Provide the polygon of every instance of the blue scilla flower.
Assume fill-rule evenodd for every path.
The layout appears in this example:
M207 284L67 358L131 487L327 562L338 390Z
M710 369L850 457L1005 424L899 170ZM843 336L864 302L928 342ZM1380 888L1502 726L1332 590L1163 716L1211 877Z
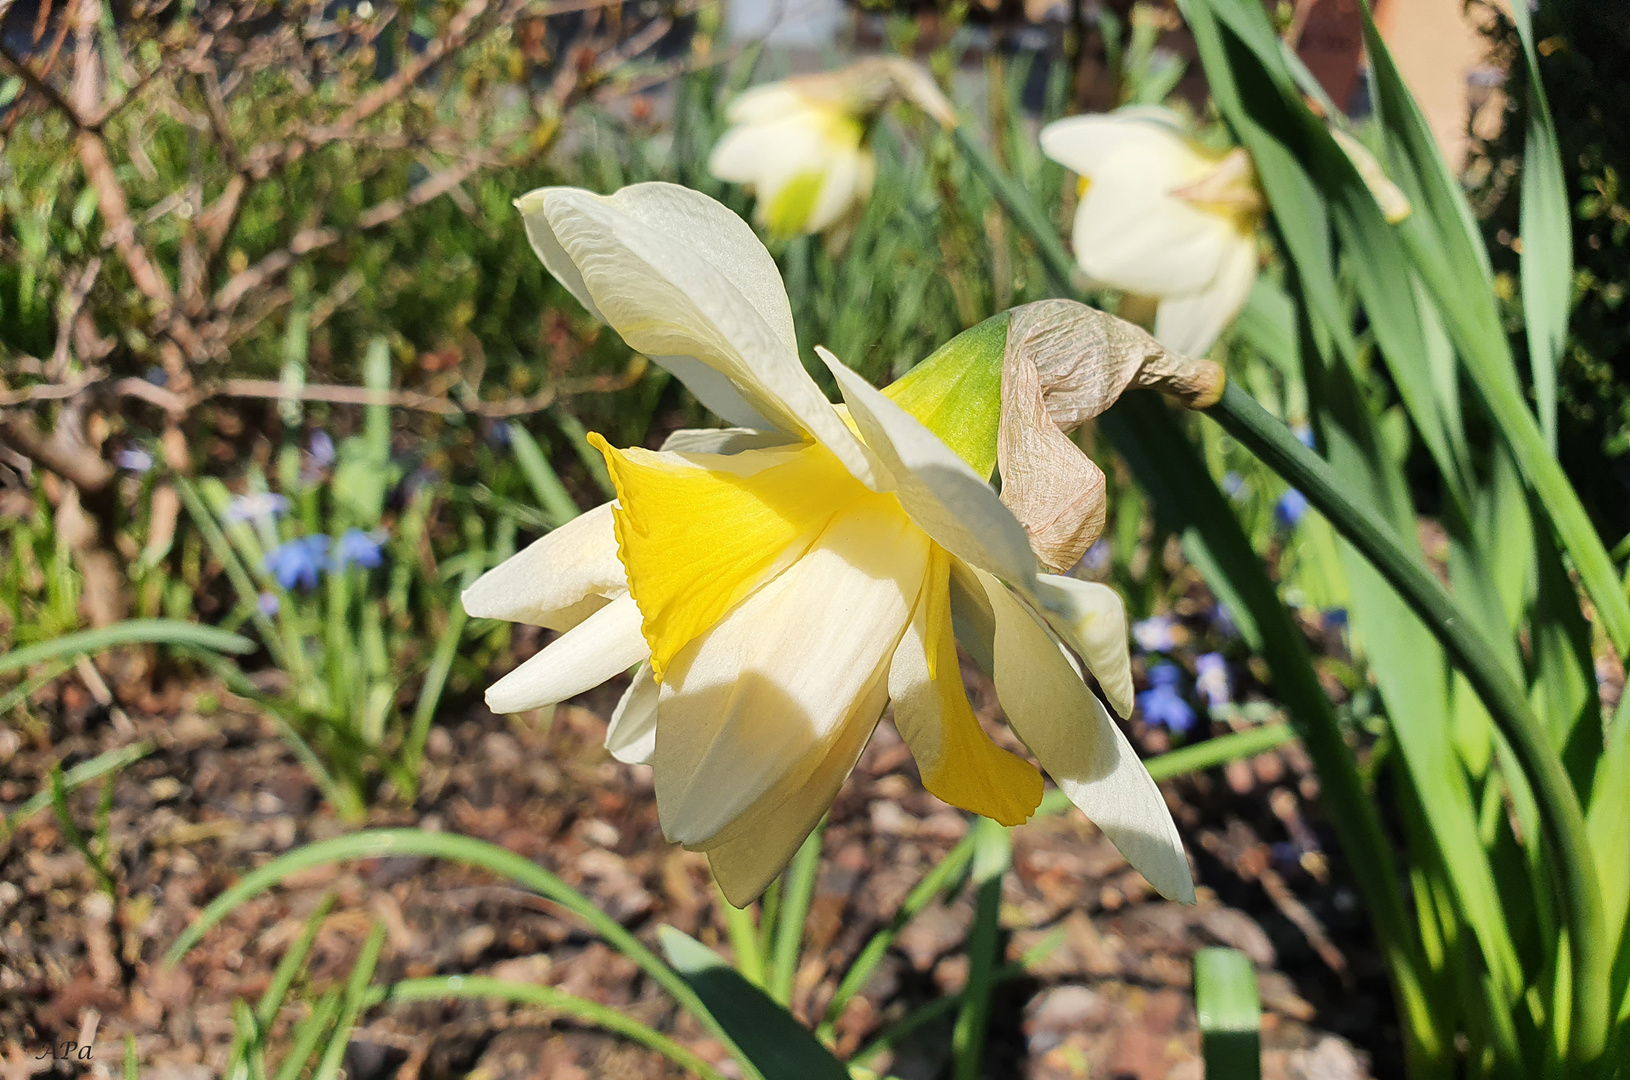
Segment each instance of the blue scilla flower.
M378 568L383 563L382 540L360 529L353 528L346 531L339 540L333 559L334 569L343 570L349 565L354 564L365 569Z
M276 594L268 591L262 591L257 598L257 608L264 615L268 617L276 616L282 604Z
M119 451L115 456L115 461L119 468L139 474L145 473L152 469L154 461L151 455L145 450L138 447L128 447Z
M286 591L297 586L307 589L315 587L320 571L326 568L330 538L324 535L314 535L284 542L265 556L264 567Z
M1295 426L1292 430L1297 439L1306 447L1310 449L1314 449L1314 436L1310 427L1305 424L1300 424Z
M1078 562L1077 566L1089 572L1097 573L1102 571L1109 566L1112 556L1112 549L1107 540L1099 539L1091 545Z
M308 442L308 452L312 466L323 470L333 465L336 460L336 448L332 437L325 431L319 429L312 432Z
M1170 615L1163 615L1154 616L1134 623L1132 629L1132 637L1138 648L1146 652L1169 652L1176 646L1175 621Z
M1231 684L1226 660L1219 652L1205 653L1196 658L1196 690L1212 709L1220 709L1231 702Z
M226 520L234 522L243 522L269 520L286 511L290 503L284 496L263 492L234 497L228 505L225 514Z
M1173 664L1163 663L1154 666L1148 673L1152 688L1137 694L1137 704L1147 722L1175 733L1186 733L1196 724L1196 713L1178 690L1182 672Z
M1307 499L1299 490L1289 489L1280 499L1275 509L1275 518L1281 527L1288 530L1294 528L1306 513L1309 505Z

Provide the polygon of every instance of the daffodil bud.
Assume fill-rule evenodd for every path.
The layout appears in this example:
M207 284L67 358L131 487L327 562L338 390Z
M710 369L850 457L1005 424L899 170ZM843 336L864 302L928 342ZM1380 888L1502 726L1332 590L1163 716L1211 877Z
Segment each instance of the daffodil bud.
M1386 175L1380 163L1358 139L1337 128L1331 127L1330 134L1354 166L1376 200L1387 222L1394 225L1406 219L1413 210L1407 197Z
M953 339L884 392L919 420L983 477L999 467L1002 481L1001 500L1021 523L1039 560L1054 571L1071 568L1100 535L1106 518L1105 476L1067 435L1106 409L1128 389L1155 388L1196 409L1211 405L1220 397L1225 378L1220 366L1173 353L1137 326L1075 301L1049 300L1025 305L991 318Z

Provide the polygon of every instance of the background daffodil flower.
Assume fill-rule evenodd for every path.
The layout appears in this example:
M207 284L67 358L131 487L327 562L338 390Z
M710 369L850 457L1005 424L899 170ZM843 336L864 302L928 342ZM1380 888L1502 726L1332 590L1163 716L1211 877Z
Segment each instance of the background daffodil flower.
M497 712L542 708L639 667L608 728L607 747L621 759L652 764L661 824L667 837L706 854L726 897L739 906L753 899L784 866L828 808L889 702L928 788L945 801L1011 825L1027 820L1042 797L1042 778L1033 764L996 746L973 716L956 660L959 641L992 676L1008 721L1042 766L1164 895L1190 901L1194 892L1180 841L1159 790L1076 666L1078 654L1123 716L1133 704L1126 619L1119 597L1105 586L1040 573L1023 529L982 475L912 413L821 349L847 404L833 407L800 364L788 298L772 258L746 224L705 195L667 184L640 184L606 198L571 188L538 189L518 201L534 248L550 271L629 344L672 370L735 429L677 432L660 451L612 448L596 435L619 497L545 537L482 577L463 597L469 614L531 623L566 632L487 691ZM920 415L934 416L933 404L904 396Z
M1051 123L1039 134L1043 153L1081 176L1081 197L1074 219L1072 243L1079 266L1096 283L1158 301L1152 332L1162 344L1185 355L1203 356L1244 303L1258 272L1256 236L1262 205L1250 159L1242 149L1219 154L1194 142L1175 113L1160 108L1131 106L1108 114L1081 115Z
M730 104L727 115L733 125L713 148L708 168L718 179L747 185L756 193L755 221L777 239L836 230L845 233L869 198L875 177L875 159L869 143L869 127L878 112L891 101L902 98L913 101L941 123L954 124L954 113L929 74L919 66L898 57L869 57L838 71L792 78L751 88Z

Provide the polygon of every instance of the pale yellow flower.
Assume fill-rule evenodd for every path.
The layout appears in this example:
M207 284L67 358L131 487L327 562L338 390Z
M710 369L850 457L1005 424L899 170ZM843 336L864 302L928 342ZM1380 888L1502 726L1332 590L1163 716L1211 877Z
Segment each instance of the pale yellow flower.
M778 239L822 232L852 224L870 195L877 170L867 131L877 112L892 99L910 99L942 123L954 123L953 112L925 70L901 58L872 56L835 72L796 77L751 88L732 103L727 114L733 126L723 135L710 156L709 170L720 179L749 186L756 195L755 222Z
M518 201L534 248L550 271L631 346L672 370L733 428L677 432L660 451L612 448L596 435L619 497L554 531L481 578L463 597L469 614L531 623L564 632L487 692L490 707L504 713L547 707L638 667L606 734L613 755L653 766L660 822L667 837L706 854L726 897L742 905L773 880L828 808L889 703L929 790L951 803L1013 825L1030 817L1043 792L1035 765L995 745L975 718L963 690L956 652L959 641L991 675L1009 724L1053 778L1163 894L1187 900L1194 894L1181 844L1158 789L1077 668L1078 655L1123 716L1132 698L1125 609L1108 587L1040 573L1024 532L987 480L924 423L943 427L950 390L923 376L879 392L825 350L819 352L847 401L835 408L801 366L787 294L771 257L746 224L705 196L669 184L640 184L604 198L577 189L538 189Z
M1072 242L1080 269L1095 283L1158 301L1153 334L1165 346L1189 356L1203 356L1243 305L1258 272L1256 234L1262 204L1249 158L1242 149L1218 154L1191 139L1175 114L1163 109L1137 106L1112 113L1077 116L1049 124L1040 135L1043 152L1081 177L1081 198L1075 214Z

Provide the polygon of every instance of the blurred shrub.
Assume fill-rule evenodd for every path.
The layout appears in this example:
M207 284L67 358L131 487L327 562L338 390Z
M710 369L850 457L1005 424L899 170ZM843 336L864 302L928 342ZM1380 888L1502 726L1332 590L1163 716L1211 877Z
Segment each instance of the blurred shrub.
M1614 5L1548 1L1532 12L1542 78L1550 101L1569 192L1573 199L1574 301L1569 340L1559 371L1559 451L1572 479L1603 532L1615 538L1630 532L1630 309L1630 190L1630 116L1623 107L1630 98L1630 25ZM1516 29L1495 4L1477 0L1486 17L1491 66L1506 72L1503 126L1494 138L1473 138L1469 167L1474 205L1481 207L1487 244L1503 288L1502 297L1508 319L1521 323L1518 293L1520 168L1526 117L1526 70Z

